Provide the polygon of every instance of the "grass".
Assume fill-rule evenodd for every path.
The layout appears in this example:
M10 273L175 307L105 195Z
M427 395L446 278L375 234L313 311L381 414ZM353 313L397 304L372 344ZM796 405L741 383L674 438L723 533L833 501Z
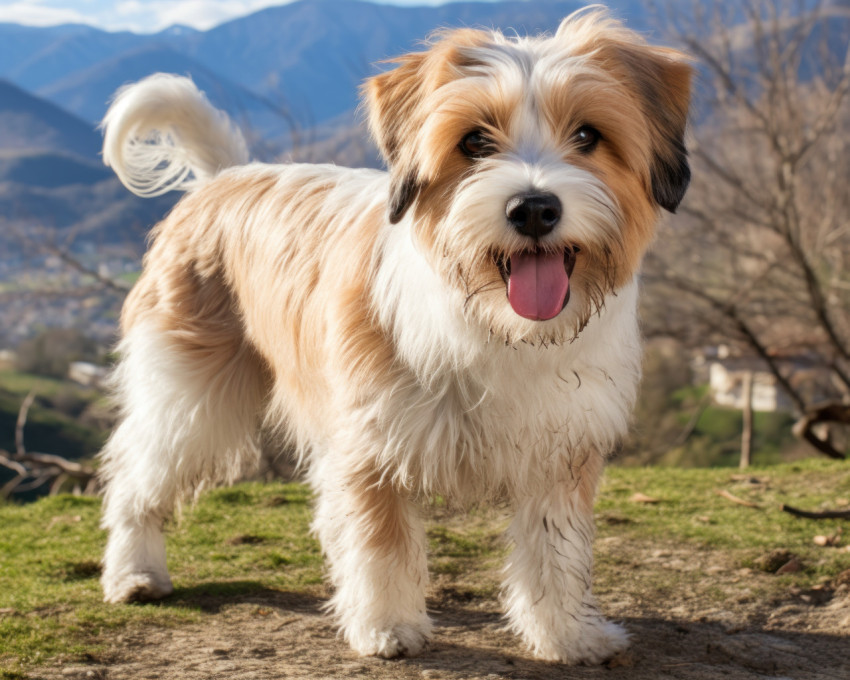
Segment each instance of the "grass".
M41 663L76 663L103 660L107 635L145 625L179 626L215 615L206 605L212 599L280 591L325 595L320 547L309 535L310 493L303 485L247 483L206 493L169 526L167 551L176 594L156 605L103 605L98 580L105 535L98 527L100 500L67 496L46 498L27 505L0 505L0 678L15 678ZM759 484L733 480L731 470L704 470L609 468L597 505L599 544L596 584L601 594L622 588L624 566L630 570L629 590L643 587L646 597L659 598L677 594L677 579L697 578L700 569L682 577L669 570L638 569L632 552L605 548L609 540L635 546L691 550L696 554L722 555L730 570L754 568L760 556L775 548L789 549L802 559L804 571L786 576L765 575L757 595L770 598L771 588L808 587L850 568L850 553L814 546L813 535L834 533L842 524L837 520L815 522L793 518L777 509L781 501L811 509L834 507L850 497L850 477L847 464L814 460L749 471ZM499 568L506 550L500 538L508 519L503 511L475 510L463 515L451 515L440 503L433 504L427 528L434 586L470 598L496 595ZM759 505L759 509L743 507L715 494L719 488ZM638 503L631 500L636 491L658 499L657 504ZM709 584L704 591L721 600L724 592Z

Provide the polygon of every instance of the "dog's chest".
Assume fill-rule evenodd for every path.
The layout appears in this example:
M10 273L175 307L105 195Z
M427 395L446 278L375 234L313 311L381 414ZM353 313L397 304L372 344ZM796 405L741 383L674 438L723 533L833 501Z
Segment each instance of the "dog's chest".
M578 460L592 453L606 454L626 431L635 388L636 373L629 360L605 367L569 359L556 348L506 350L492 358L461 372L448 373L426 385L415 383L398 392L389 413L383 413L387 444L382 463L396 469L398 475L426 491L467 498L478 497L498 489L513 489L538 485L563 474Z

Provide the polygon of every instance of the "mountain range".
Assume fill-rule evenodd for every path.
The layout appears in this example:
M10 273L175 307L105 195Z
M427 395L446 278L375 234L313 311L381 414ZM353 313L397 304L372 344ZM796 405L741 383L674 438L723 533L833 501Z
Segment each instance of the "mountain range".
M113 93L122 85L159 70L190 75L216 106L225 109L244 127L258 159L271 159L286 151L291 158L372 166L381 163L360 126L356 112L360 82L385 67L380 61L422 46L422 40L436 29L448 27L496 27L520 34L554 31L562 18L586 3L581 0L504 0L500 2L460 2L434 6L398 6L350 0L304 0L268 8L202 32L178 25L156 34L109 32L78 24L39 28L0 22L0 217L18 223L47 220L58 231L70 230L84 241L102 243L132 242L137 250L142 245L144 230L175 202L174 196L146 202L129 195L99 160L100 136L95 129ZM652 40L655 17L644 0L609 0L613 13ZM830 7L848 17L848 0L832 0ZM729 12L736 17L743 11L740 5L728 0ZM750 43L744 34L743 50Z
M155 34L112 33L85 26L29 27L0 23L0 77L52 102L90 122L99 121L113 92L123 84L157 70L191 75L216 104L245 117L265 135L287 131L281 112L302 128L317 126L355 110L359 83L377 68L377 62L410 50L435 29L450 26L497 27L522 34L553 30L564 16L585 4L579 0L479 2L454 3L438 6L404 7L347 0L305 0L269 8L203 32L177 26ZM616 13L638 30L648 30L641 0L621 0L613 4Z
M0 22L0 216L25 231L33 224L45 225L58 233L74 233L76 247L127 242L138 253L147 230L177 199L171 195L152 201L132 197L100 161L100 134L95 130L117 88L157 71L190 75L216 106L224 109L245 128L259 158L277 157L283 149L304 160L376 165L381 162L358 124L357 111L359 83L382 67L380 61L415 48L435 29L461 26L496 27L521 34L554 30L562 18L584 4L580 0L465 2L437 6L405 7L348 0L305 0L268 8L202 32L179 25L152 35L105 31L81 24L40 28ZM640 0L621 0L614 11L637 29L646 28ZM0 260L21 251L19 242L0 229Z

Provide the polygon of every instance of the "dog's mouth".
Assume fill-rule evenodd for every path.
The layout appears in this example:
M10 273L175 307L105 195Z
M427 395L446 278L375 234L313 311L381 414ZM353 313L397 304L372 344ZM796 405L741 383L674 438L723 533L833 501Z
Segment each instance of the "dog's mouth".
M541 249L521 251L508 256L504 255L495 257L495 262L506 285L508 300L512 308L518 315L531 320L546 320L556 317L566 306L570 297L570 277L574 269L579 248L575 246L569 246L560 251L553 252Z

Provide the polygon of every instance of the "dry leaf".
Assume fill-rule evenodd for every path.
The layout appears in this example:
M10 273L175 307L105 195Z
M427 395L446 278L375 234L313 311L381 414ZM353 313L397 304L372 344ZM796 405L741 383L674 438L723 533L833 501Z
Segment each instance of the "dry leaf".
M54 516L46 527L46 532L53 528L56 524L61 523L77 523L81 521L81 516L79 515L72 516L68 515L63 516Z
M760 506L756 504L738 497L725 490L718 490L714 493L730 501L743 506L753 508L759 508Z
M794 557L782 566L775 572L777 575L800 572L802 569L802 565L798 558Z
M654 498L646 495L640 492L637 492L631 496L630 501L636 503L641 503L652 504L659 503L661 499Z

